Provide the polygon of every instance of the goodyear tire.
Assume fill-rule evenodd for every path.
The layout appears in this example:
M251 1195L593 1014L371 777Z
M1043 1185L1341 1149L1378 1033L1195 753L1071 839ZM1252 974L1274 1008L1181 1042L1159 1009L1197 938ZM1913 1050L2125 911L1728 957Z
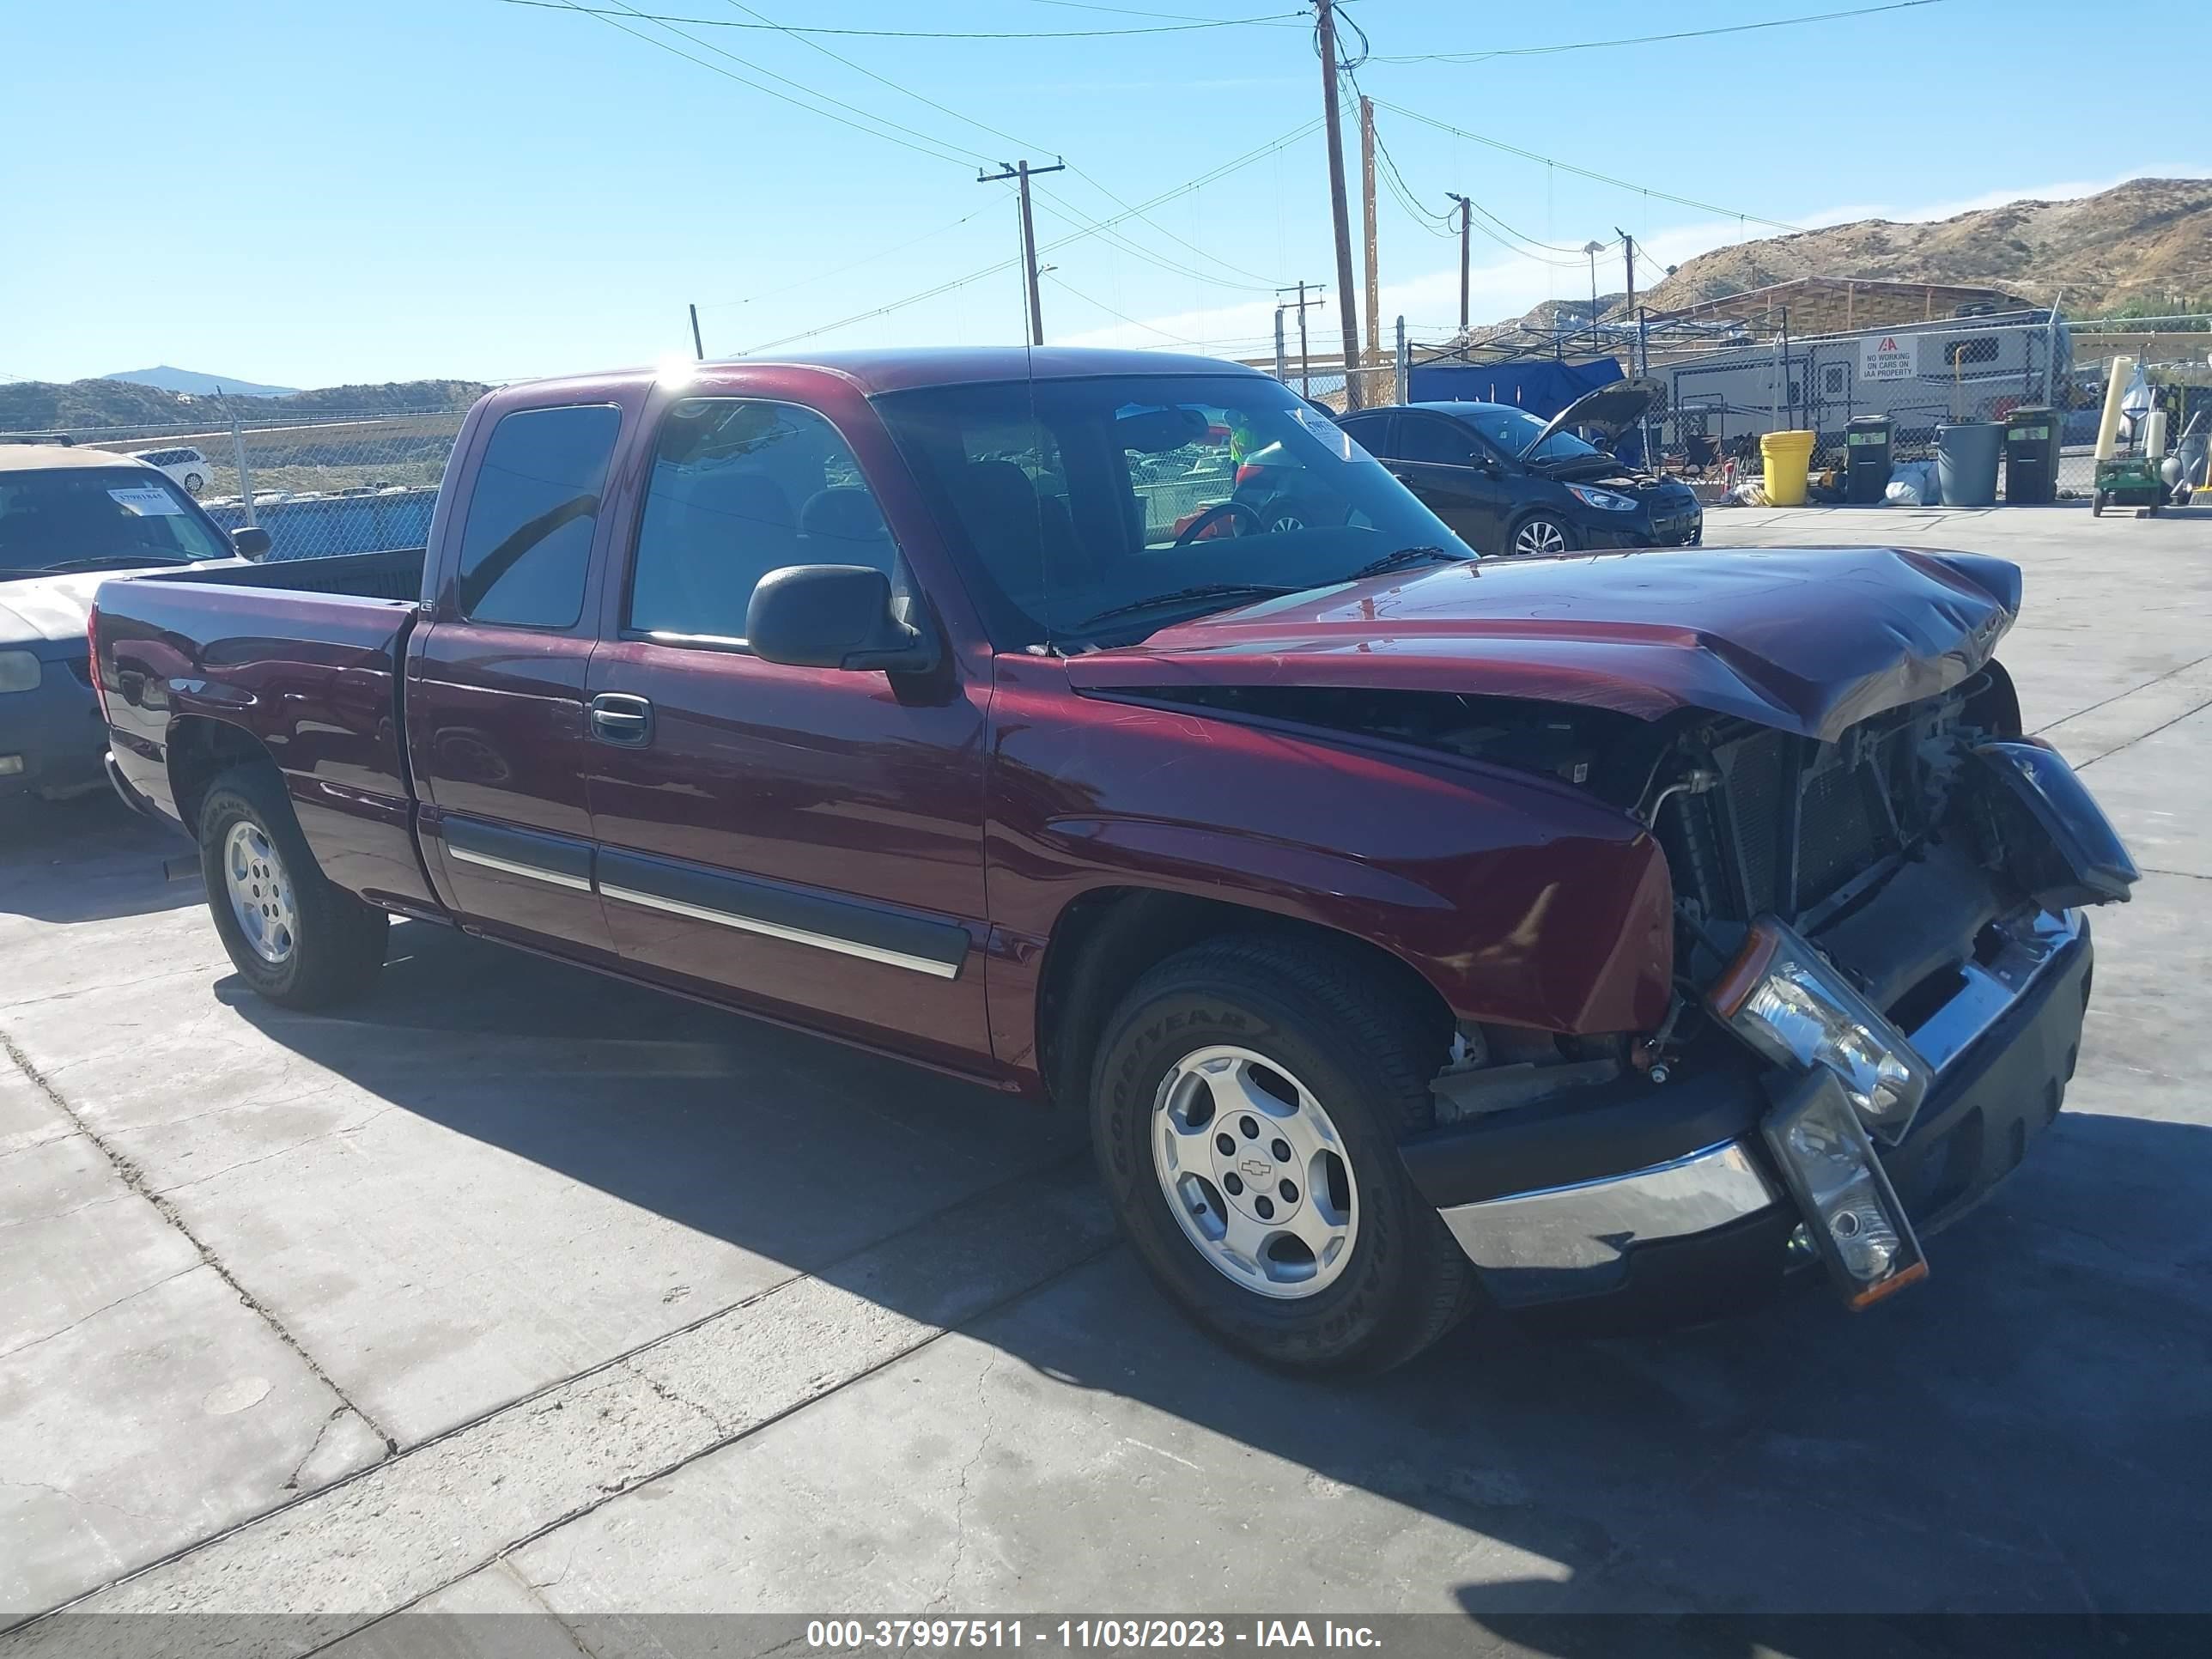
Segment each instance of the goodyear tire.
M387 927L386 914L331 884L323 874L301 830L280 777L270 768L248 766L227 770L211 784L202 805L199 824L201 860L211 916L237 973L264 1000L301 1010L326 1006L362 993L374 981L384 961Z
M1204 943L1158 964L1130 991L1108 1024L1092 1073L1093 1146L1110 1200L1140 1258L1164 1292L1209 1333L1262 1361L1299 1370L1382 1370L1414 1357L1462 1318L1477 1300L1475 1275L1435 1212L1413 1188L1396 1150L1399 1139L1434 1122L1428 1083L1443 1060L1448 1034L1426 1027L1351 956L1307 941L1255 935Z

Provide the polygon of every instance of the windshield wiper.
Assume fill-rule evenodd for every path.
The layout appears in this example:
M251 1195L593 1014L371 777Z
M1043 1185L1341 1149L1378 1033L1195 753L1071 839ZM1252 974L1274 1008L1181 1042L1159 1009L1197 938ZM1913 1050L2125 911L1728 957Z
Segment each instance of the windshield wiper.
M1355 580L1386 574L1420 562L1460 562L1471 561L1474 556L1465 551L1455 554L1439 546L1424 544L1404 547L1375 560L1356 570L1348 580Z
M1250 602L1307 591L1297 586L1223 582L1194 586L1150 596L1103 610L1075 626L1074 632L1080 634L1102 623L1186 602L1215 599Z

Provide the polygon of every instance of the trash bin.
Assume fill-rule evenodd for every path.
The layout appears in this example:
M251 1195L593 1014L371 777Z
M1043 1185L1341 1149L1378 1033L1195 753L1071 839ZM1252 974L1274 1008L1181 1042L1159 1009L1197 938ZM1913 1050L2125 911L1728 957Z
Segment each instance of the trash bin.
M2055 410L2045 405L2021 405L2011 410L2004 423L2004 498L2008 503L2051 503L2056 500L2057 472L2061 452L2061 422Z
M1771 505L1786 507L1805 505L1807 499L1808 465L1815 435L1812 431L1778 431L1761 435L1765 492Z
M1893 424L1888 414L1853 416L1847 422L1845 433L1846 500L1854 505L1881 504L1892 477Z
M1938 486L1942 505L1948 507L1985 507L1996 501L2005 427L1997 422L1975 422L1939 425L1936 429Z

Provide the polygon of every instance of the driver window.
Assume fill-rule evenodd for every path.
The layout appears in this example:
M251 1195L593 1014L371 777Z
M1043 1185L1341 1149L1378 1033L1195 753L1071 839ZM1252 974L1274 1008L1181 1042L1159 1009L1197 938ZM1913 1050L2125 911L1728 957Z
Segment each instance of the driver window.
M674 405L663 425L637 537L627 620L631 629L647 633L742 640L752 591L768 572L794 564L865 565L884 570L898 585L896 551L887 525L848 447L823 416L799 406L752 399L696 398Z
M1467 467L1475 463L1476 446L1473 436L1455 423L1437 416L1403 416L1398 443L1398 459L1409 462Z

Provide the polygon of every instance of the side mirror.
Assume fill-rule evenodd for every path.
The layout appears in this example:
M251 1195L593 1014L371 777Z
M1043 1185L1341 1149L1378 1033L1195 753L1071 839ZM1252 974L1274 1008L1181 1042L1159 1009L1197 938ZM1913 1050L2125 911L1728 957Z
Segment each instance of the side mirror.
M757 586L748 605L747 641L762 659L791 665L869 672L921 672L934 666L939 656L933 641L894 614L889 580L882 570L862 566L819 564L787 567L769 572Z
M268 531L256 526L246 526L230 532L230 538L238 557L257 562L265 557L271 549L271 539Z

